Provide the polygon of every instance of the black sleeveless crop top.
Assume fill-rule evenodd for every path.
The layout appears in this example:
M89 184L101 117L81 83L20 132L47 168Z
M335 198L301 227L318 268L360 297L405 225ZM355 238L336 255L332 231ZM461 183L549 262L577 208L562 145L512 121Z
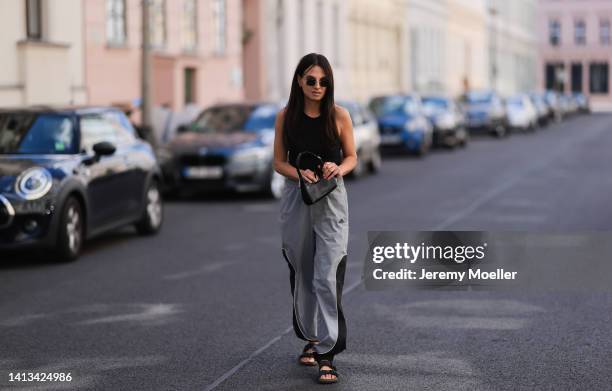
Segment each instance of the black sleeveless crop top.
M287 135L288 144L289 162L292 166L297 167L296 160L299 153L303 151L310 151L320 156L325 161L330 161L340 165L342 161L342 150L339 140L335 145L330 143L325 136L324 123L322 114L315 118L307 116L302 110L298 126L294 129L289 129ZM311 159L303 159L303 168L308 168L313 164Z

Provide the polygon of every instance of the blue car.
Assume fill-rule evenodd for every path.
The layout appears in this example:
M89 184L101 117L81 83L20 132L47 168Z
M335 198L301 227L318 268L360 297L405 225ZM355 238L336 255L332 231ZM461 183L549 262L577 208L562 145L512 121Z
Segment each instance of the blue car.
M369 104L370 109L374 112L377 118L381 141L381 147L386 148L398 148L419 155L425 155L431 146L433 138L433 127L424 114L420 97L416 95L393 95L373 98Z
M284 181L282 176L273 170L273 160L274 123L281 106L273 103L234 103L216 105L206 109L190 124L179 127L177 136L158 151L166 185L166 192L180 194L181 190L188 189L209 192L224 190L231 190L239 192L264 192L274 198L280 198Z
M37 248L52 252L58 260L69 261L78 258L85 240L119 227L133 224L141 235L157 234L163 222L163 205L160 195L161 173L151 145L139 138L126 116L119 110L106 107L58 108L34 107L32 108L0 109L0 250L28 249Z

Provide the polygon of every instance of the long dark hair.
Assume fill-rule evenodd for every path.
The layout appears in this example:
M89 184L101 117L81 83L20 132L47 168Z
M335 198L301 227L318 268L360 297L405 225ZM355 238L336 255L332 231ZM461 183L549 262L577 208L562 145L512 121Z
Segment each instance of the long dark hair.
M283 126L283 140L286 148L288 148L288 133L297 127L302 113L304 109L304 94L298 83L298 76L303 77L306 71L316 64L322 68L326 78L329 80L329 84L322 99L320 107L320 114L324 120L325 133L325 137L331 145L339 144L339 140L335 118L334 85L333 72L330 63L324 55L314 53L310 53L301 58L295 70L292 82L289 99L286 108Z

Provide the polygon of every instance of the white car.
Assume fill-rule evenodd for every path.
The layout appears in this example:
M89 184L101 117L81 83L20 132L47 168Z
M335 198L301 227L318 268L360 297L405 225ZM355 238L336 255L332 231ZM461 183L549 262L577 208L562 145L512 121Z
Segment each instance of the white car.
M375 174L380 168L382 161L380 151L380 136L377 122L374 116L366 107L355 101L339 101L338 104L348 110L352 120L354 133L355 145L358 157L358 163L351 173L351 176L357 178L363 176L368 171Z
M524 131L533 130L537 127L538 119L537 111L531 100L527 94L517 94L506 99L506 106L508 118L508 122L511 129Z

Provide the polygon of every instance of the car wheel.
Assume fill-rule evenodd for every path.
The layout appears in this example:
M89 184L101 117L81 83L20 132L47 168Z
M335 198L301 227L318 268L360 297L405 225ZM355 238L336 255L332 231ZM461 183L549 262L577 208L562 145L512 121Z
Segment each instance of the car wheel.
M84 239L84 221L82 207L79 201L74 197L69 197L66 201L62 210L58 235L58 239L55 251L59 260L66 262L76 260L80 255Z
M266 192L269 197L276 199L280 199L284 188L284 176L273 170L268 181L267 191Z
M379 148L375 148L373 152L372 153L371 159L368 165L368 168L371 173L377 173L380 169L382 164L382 160Z
M466 129L462 128L461 133L462 137L460 139L460 145L462 148L466 147L469 140L469 133Z
M494 135L498 138L502 138L508 134L507 129L502 124L498 124L494 129Z
M145 195L145 207L141 218L135 225L137 232L142 235L150 235L155 234L160 230L163 220L163 204L158 183L156 180L151 180Z
M416 155L422 157L426 155L429 150L431 142L432 141L429 141L427 136L424 135L423 139L420 145L418 150L416 151Z

